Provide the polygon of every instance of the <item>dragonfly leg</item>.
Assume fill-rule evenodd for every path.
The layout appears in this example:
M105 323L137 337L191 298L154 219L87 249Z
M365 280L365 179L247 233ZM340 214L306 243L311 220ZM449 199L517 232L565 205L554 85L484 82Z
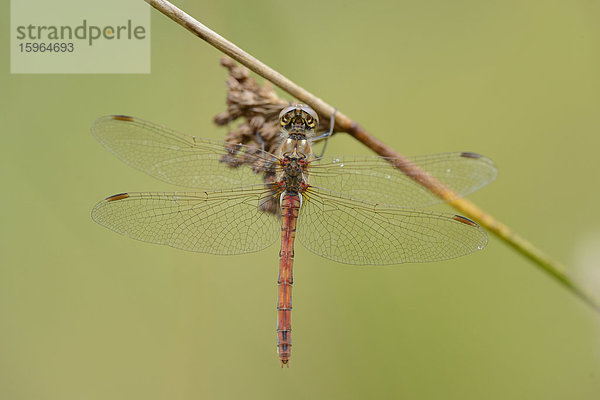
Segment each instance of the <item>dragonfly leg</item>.
M337 113L337 109L335 109L330 119L330 127L329 131L313 139L313 141L325 140L321 153L317 156L315 157L320 160L323 156L325 152L327 145L329 137L333 134L333 130L335 125L335 114Z

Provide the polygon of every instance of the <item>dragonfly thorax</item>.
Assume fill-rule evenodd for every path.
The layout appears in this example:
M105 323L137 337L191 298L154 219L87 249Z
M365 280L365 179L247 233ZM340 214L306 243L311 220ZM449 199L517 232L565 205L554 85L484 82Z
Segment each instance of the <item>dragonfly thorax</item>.
M284 137L279 149L278 156L280 163L281 171L278 177L278 181L284 192L291 193L300 193L304 191L308 185L307 176L308 178L307 170L308 164L313 160L312 149L308 137L312 136L318 125L318 115L309 107L300 104L288 107L282 110L280 114L280 126Z
M307 174L306 172L308 165L312 160L312 149L309 142L303 136L300 138L295 138L293 134L282 142L279 152L279 157L281 170L278 180L287 192L301 192L307 183Z
M279 177L279 181L285 192L289 192L296 193L301 192L305 189L308 182L306 180L306 174L307 162L305 158L301 157L292 157L286 156L281 159L281 173Z
M285 156L282 161L281 164L284 175L288 177L296 177L301 175L306 167L306 163L304 158L294 158Z
M281 157L295 158L299 159L302 158L307 159L312 156L312 149L307 139L303 136L291 135L281 143L280 152Z

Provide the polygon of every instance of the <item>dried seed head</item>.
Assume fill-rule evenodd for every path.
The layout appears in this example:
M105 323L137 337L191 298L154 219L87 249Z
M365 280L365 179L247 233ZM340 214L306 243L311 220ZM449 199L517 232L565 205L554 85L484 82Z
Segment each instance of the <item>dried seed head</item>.
M228 144L229 154L223 158L223 161L234 167L245 164L250 164L255 171L264 171L264 160L260 157L255 157L263 147L265 151L275 154L280 144L281 138L279 123L279 114L282 109L292 103L286 100L279 98L269 82L265 82L262 86L257 83L246 68L237 65L234 61L227 57L221 57L220 64L229 70L229 76L226 82L228 90L227 99L227 110L214 117L214 122L220 126L226 125L241 117L243 121L234 129L229 131L225 139ZM326 125L319 130L319 132L327 131L330 117L319 115L320 120ZM246 152L240 153L240 144L246 145Z
M250 75L247 69L239 66L232 60L226 57L221 57L221 65L229 69L229 76L226 82L228 90L227 99L227 110L215 116L214 121L217 125L225 125L241 117L242 121L237 127L228 133L225 140L233 146L229 149L234 150L236 144L242 144L260 149L262 145L257 136L257 132L264 142L264 150L275 154L279 141L278 114L283 107L290 103L278 97L271 85L267 83L263 86L259 85Z

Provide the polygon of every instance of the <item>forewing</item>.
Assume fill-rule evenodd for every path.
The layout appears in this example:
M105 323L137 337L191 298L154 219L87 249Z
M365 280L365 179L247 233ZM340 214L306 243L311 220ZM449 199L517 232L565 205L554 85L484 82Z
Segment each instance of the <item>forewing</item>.
M225 148L223 143L181 134L165 127L132 117L115 115L98 118L92 125L91 132L107 149L129 165L165 182L181 186L213 190L260 183L263 179L262 175L257 174L247 167L232 167L222 161L224 157L232 158L232 153ZM252 158L260 158L263 164L273 160L273 156L258 149L251 149L241 145L237 146L238 154L244 154L249 164L253 163Z
M261 250L272 244L279 236L279 222L275 216L260 210L260 205L273 194L265 188L265 184L238 189L208 192L134 193L125 193L112 196L98 203L92 210L92 218L100 224L119 233L137 240L166 245L185 250L215 254L239 254Z
M418 182L426 173L432 175L460 197L467 195L493 181L498 173L492 160L478 154L465 152L461 153L448 153L410 158L405 162L388 158L351 156L347 157L331 157L311 162L309 180L310 185L336 192L348 197L376 204L391 204L402 207L424 207L442 202L442 200ZM419 166L423 172L409 175L392 165L408 165L409 163Z
M469 219L460 216L391 206L375 205L343 197L333 192L312 189L304 194L298 222L297 240L311 251L328 259L347 264L378 265L397 264L411 262L427 262L444 260L462 256L483 248L487 243L487 235L479 226Z

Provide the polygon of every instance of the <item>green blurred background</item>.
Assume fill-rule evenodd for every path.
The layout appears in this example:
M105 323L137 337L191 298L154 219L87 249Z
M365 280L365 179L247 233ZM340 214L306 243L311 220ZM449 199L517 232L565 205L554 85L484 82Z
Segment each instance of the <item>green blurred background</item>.
M1 17L4 46L0 90L2 196L0 234L0 399L269 399L273 398L544 399L600 399L600 316L494 236L480 253L441 263L387 267L352 267L324 260L297 245L293 315L294 343L291 369L281 370L275 348L277 245L257 254L228 257L189 253L127 239L92 222L91 206L108 195L126 191L158 191L175 189L123 164L92 138L88 127L97 116L115 113L135 115L198 136L220 139L227 130L213 126L211 117L224 109L226 71L219 66L220 53L154 10L152 14L152 73L148 75L10 75L8 55L9 14L6 0ZM474 201L557 258L594 293L600 288L599 145L600 97L600 1L502 1L265 1L174 2L199 20L358 121L387 144L407 155L466 150L484 153L499 164L499 178L472 197ZM368 153L367 149L340 134L329 143L328 154Z

